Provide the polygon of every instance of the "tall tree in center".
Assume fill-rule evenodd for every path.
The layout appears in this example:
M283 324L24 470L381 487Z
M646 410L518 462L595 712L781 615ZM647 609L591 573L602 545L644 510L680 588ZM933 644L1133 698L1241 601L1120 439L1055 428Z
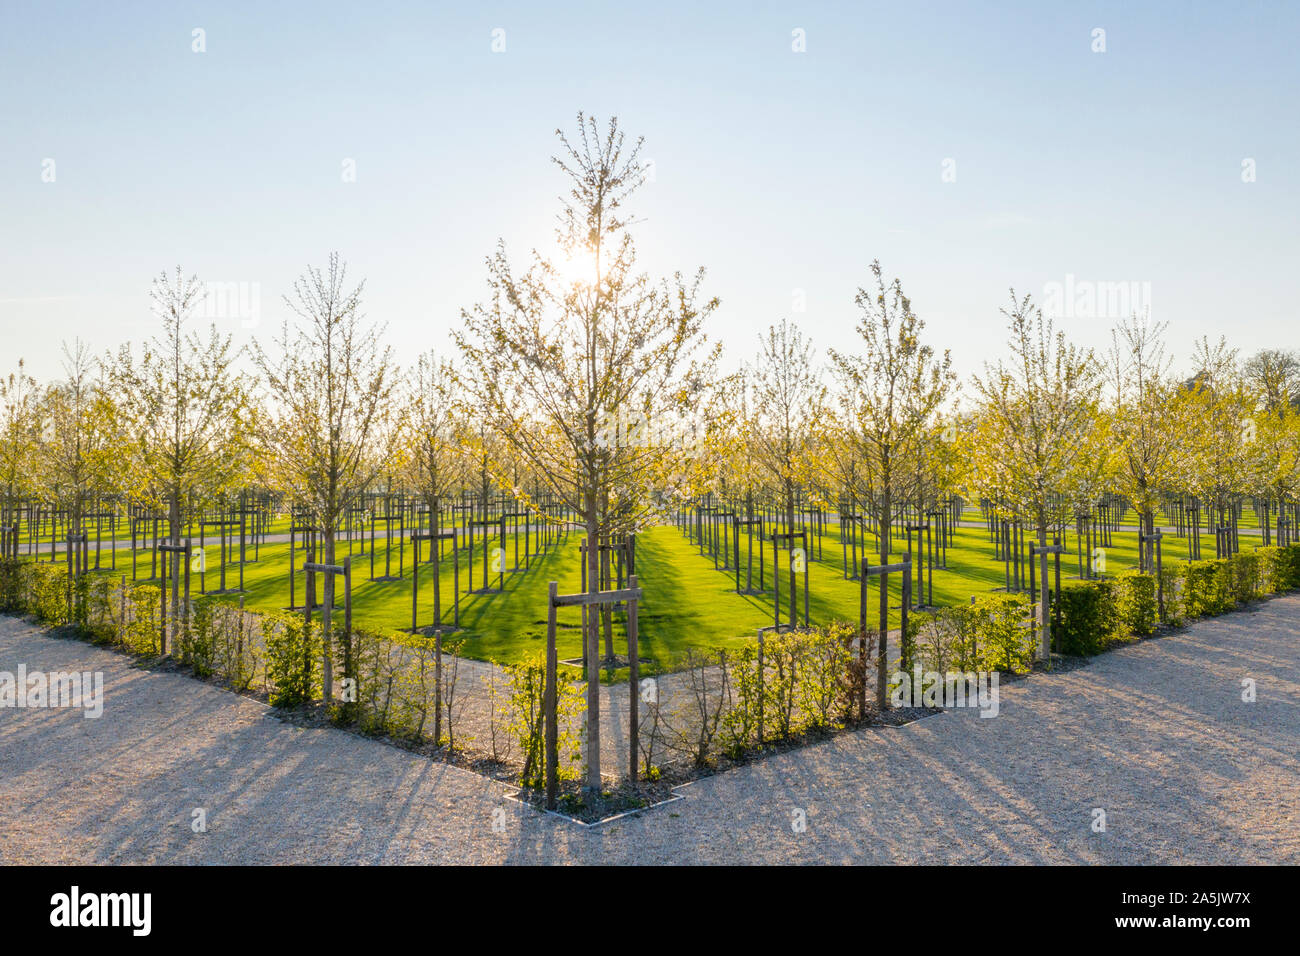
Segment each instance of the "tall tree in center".
M623 206L646 178L638 141L629 147L614 118L602 133L595 119L579 115L575 140L557 130L563 155L552 158L571 184L558 219L556 257L534 252L526 271L517 273L502 243L488 260L489 300L463 312L464 328L457 336L476 404L573 514L586 535L589 591L599 591L599 544L604 537L636 530L655 506L656 493L689 453L690 442L681 442L673 426L686 418L706 387L717 350L707 348L702 324L718 300L701 298L702 268L689 282L679 273L659 281L636 271L636 252ZM599 614L588 614L584 639L588 669L585 786L600 787Z

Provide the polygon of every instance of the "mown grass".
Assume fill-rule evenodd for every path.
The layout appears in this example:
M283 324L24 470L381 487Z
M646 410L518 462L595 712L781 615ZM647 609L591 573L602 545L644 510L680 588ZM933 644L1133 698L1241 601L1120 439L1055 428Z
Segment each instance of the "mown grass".
M691 651L735 650L753 640L759 628L773 623L772 556L770 543L763 559L765 593L737 594L732 570L720 570L673 526L645 530L637 539L637 571L645 596L639 612L640 654L667 668ZM468 554L460 560L460 631L450 638L461 642L460 652L470 657L512 663L544 649L548 582L555 581L561 594L582 590L577 534L573 533L523 566L521 542L519 570L505 574L502 590L466 594ZM378 630L405 629L411 625L412 550L406 543L399 578L397 545L394 541L390 580L372 580L366 544L352 545L354 625ZM948 566L933 570L934 605L967 603L972 597L1004 586L1004 570L983 527L962 527L947 552ZM809 615L814 624L858 620L860 584L844 577L838 531L833 525L819 541L811 541L808 567ZM244 606L256 610L284 610L289 604L289 546L284 542L260 546L257 560L244 564ZM565 607L558 612L557 647L561 658L581 657L580 610ZM1108 575L1137 564L1137 540L1134 532L1117 532L1106 552ZM421 564L417 623L423 627L433 623L433 565ZM453 562L449 552L439 563L444 624L452 622ZM1062 560L1062 579L1077 576L1076 539L1070 532L1064 542L1069 552ZM890 622L898 622L901 594L901 575L890 575ZM218 588L218 547L207 547L207 590ZM624 616L613 614L614 652L626 654ZM1186 559L1184 539L1165 537L1165 560ZM474 588L482 588L481 545L475 545ZM119 551L117 573L131 577L130 551ZM870 588L868 621L878 620L876 583ZM295 583L296 604L302 606L305 578L300 570ZM788 575L781 581L783 621L788 613ZM149 573L148 552L138 550L140 578ZM514 538L506 538L506 567L514 566ZM376 577L384 576L383 542L378 543ZM227 588L238 587L238 567L227 568ZM802 578L798 576L797 609L803 616ZM347 543L338 544L339 561L349 552ZM199 575L192 575L193 594L200 592ZM906 548L902 537L896 539L896 553ZM229 593L218 599L236 601L240 596Z

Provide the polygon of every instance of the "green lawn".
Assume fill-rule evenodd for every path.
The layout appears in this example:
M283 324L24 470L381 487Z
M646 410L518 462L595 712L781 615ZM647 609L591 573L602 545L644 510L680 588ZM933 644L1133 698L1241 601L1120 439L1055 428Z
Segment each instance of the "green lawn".
M674 526L660 526L641 533L637 540L638 576L646 596L640 610L640 651L662 667L680 659L688 649L736 649L753 640L759 628L773 623L772 552L765 554L766 594L737 595L733 572L715 569L712 557L704 556ZM468 557L462 553L460 566L462 654L510 663L544 648L547 586L554 579L561 594L582 590L577 534L572 534L518 572L505 574L503 591L466 594ZM972 595L1002 588L1004 581L1003 563L993 559L993 548L983 527L958 528L955 544L948 548L948 568L933 571L935 605L967 603ZM383 630L408 628L411 622L411 547L406 544L403 574L398 580L370 580L370 558L361 548L353 552L353 621L359 626ZM858 620L859 583L844 579L836 529L821 539L822 559L817 561L815 541L809 566L810 617L814 623ZM281 610L288 606L288 544L261 545L258 561L245 564L245 603L252 610ZM580 611L566 607L559 612L558 648L561 659L580 657ZM1116 533L1107 552L1107 573L1112 575L1137 563L1136 533ZM433 623L432 564L420 569L419 624ZM454 565L449 553L439 565L445 623L450 623ZM1062 560L1062 580L1076 577L1075 538L1071 532L1064 541L1070 551ZM1184 560L1186 540L1165 536L1165 560ZM218 588L218 548L208 546L207 590ZM897 623L901 581L891 574L891 619ZM614 615L615 651L626 653L622 614ZM120 551L117 572L130 578L130 552ZM483 585L480 545L475 548L474 586ZM148 575L148 552L139 552L141 579ZM302 605L304 583L301 571L296 582L296 603ZM238 568L227 569L227 587L238 586ZM514 539L506 538L507 567L513 563ZM869 619L876 620L877 597L873 583ZM788 607L788 578L782 578L783 609ZM383 575L383 547L379 547L376 574ZM192 576L192 592L199 593L198 575ZM395 544L391 572L398 573ZM802 614L802 579L797 603ZM340 561L347 545L339 544ZM220 599L239 600L233 593Z

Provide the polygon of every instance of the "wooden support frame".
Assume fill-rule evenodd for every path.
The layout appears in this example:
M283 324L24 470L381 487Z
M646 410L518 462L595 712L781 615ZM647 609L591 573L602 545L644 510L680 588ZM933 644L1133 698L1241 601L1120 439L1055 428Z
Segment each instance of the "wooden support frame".
M302 568L306 576L306 590L307 596L304 602L304 621L309 631L312 620L312 596L314 592L314 577L317 572L330 576L342 576L344 580L344 631L350 635L352 624L351 581L351 556L344 558L342 565L326 564L312 561L304 562ZM332 699L332 670L331 647L326 641L323 647L322 690L324 702L328 705ZM332 622L333 606L328 597L321 606L322 631L326 622Z
M187 622L190 597L190 562L193 549L191 539L187 537L182 544L158 544L155 550L164 556L159 560L160 572L160 656L164 657L168 656L168 609L167 562L165 556L172 553L181 555L181 565L183 569L184 592L182 600L182 623Z
M783 630L793 630L810 625L809 616L809 592L808 567L810 559L808 552L808 531L787 532L774 532L768 538L773 543L774 563L774 621L772 626L760 629L760 636L765 631L770 630L779 633ZM797 593L792 589L790 596L790 619L788 623L782 623L781 618L782 607L780 578L781 574L779 552L779 540L787 540L786 550L791 559L790 574L792 578L800 572L793 567L793 548L791 544L796 538L802 542L803 560L803 624L799 625L797 609Z
M559 595L557 582L549 582L545 685L543 697L545 750L546 804L549 810L557 809L559 759L558 750L558 659L556 646L557 612L560 607L580 606L584 609L622 603L627 605L627 630L629 669L629 777L634 784L638 779L639 751L639 674L638 607L643 596L636 574L630 574L627 588L600 592ZM588 668L587 680L600 679L594 669Z
M1051 614L1052 609L1051 590L1048 578L1048 555L1055 557L1055 579L1057 602L1059 607L1060 581L1060 557L1065 550L1058 537L1052 545L1039 544L1033 541L1029 541L1029 589L1032 597L1036 597L1038 604L1038 624L1040 631L1038 646L1038 655L1041 660L1050 661L1052 650L1051 644L1053 633ZM1035 556L1039 559L1042 580L1036 583L1035 566ZM1031 619L1031 629L1035 626Z
M859 616L859 652L863 675L861 687L860 716L865 719L867 704L867 615L869 582L878 577L879 603L879 628L877 644L876 707L882 712L888 709L888 614L889 610L888 574L902 573L902 599L900 603L900 633L905 636L908 629L912 563L908 554L902 562L884 565L871 566L869 559L863 558L859 578L860 587Z
M410 634L438 635L460 630L459 597L460 566L457 531L454 527L451 531L432 533L414 533L409 536L413 546L413 570L411 621ZM433 587L434 621L432 625L422 626L418 624L418 603L420 563L420 545L422 541L430 541L431 561L434 566ZM444 627L441 600L440 571L437 542L450 540L452 544L453 572L453 627Z

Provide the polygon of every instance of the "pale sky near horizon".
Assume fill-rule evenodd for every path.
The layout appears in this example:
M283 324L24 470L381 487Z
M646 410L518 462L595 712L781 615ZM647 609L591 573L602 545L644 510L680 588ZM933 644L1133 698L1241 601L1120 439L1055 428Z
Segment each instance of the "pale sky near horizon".
M705 290L723 300L709 327L733 364L753 356L759 331L787 316L823 347L854 348L854 294L874 257L901 280L935 347L950 348L962 377L1002 354L1008 286L1044 301L1068 286L1074 307L1058 323L1078 343L1103 348L1114 321L1105 283L1170 324L1170 346L1181 368L1196 337L1225 335L1246 354L1263 347L1297 347L1300 139L1297 117L1299 5L1282 3L405 4L389 3L41 3L7 0L0 17L0 374L24 357L38 378L58 374L61 341L82 337L97 354L150 335L149 279L178 265L212 283L241 283L259 313L217 318L239 343L275 331L288 312L281 300L303 268L339 251L403 362L430 347L449 352L460 311L486 296L484 259L501 236L516 255L551 246L563 177L548 161L580 108L643 136L656 173L632 205L642 265L653 274L708 268Z

